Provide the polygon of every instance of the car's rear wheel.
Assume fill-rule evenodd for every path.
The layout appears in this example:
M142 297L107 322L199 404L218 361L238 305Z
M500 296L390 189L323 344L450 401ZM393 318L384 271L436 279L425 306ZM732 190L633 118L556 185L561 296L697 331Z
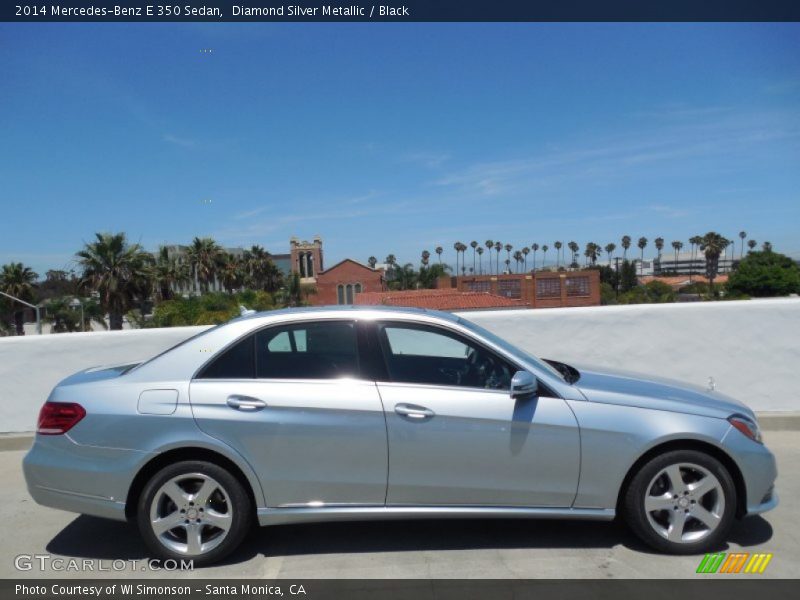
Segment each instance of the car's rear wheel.
M660 551L676 554L688 554L699 553L719 546L726 538L734 519L736 508L736 491L731 475L720 461L705 453L693 450L676 450L659 455L644 464L631 480L624 498L625 517L632 530L647 544Z
M218 561L234 550L246 535L251 520L252 508L249 498L240 482L221 466L203 461L182 461L164 468L153 476L144 488L139 500L137 518L139 528L145 542L154 554L164 559L193 560L196 567Z

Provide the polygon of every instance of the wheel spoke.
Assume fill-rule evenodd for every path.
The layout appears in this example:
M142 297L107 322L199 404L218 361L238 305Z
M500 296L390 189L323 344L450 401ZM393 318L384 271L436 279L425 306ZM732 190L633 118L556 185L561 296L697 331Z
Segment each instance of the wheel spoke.
M196 523L192 523L187 526L187 553L191 555L196 555L201 553L202 543L202 526Z
M647 496L645 500L645 510L649 512L672 509L674 502L670 494L666 494L658 496Z
M706 476L698 482L693 483L688 486L689 491L699 500L708 493L717 489L718 483L714 477L710 476Z
M160 535L174 528L184 525L185 517L177 510L170 514L152 521L152 527L153 531L156 535Z
M675 511L672 511L670 519L670 526L667 532L669 541L680 543L682 542L682 538L687 516L687 514L682 510Z
M211 510L206 510L203 517L203 521L208 524L228 532L230 528L232 520L230 514L222 513Z
M174 480L164 485L163 492L172 500L175 505L179 507L190 501L190 497Z
M207 479L203 481L203 482L199 490L193 495L193 501L197 504L203 506L207 503L210 497L217 488L217 484L213 480Z
M722 519L717 515L707 510L698 504L691 510L691 515L707 526L710 530L714 530Z
M664 471L668 478L669 479L671 488L674 494L681 494L688 488L684 482L682 473L678 464L667 467Z

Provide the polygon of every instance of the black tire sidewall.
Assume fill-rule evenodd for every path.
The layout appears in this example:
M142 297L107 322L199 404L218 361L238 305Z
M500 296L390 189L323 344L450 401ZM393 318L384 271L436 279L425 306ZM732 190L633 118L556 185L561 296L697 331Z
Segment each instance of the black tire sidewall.
M623 508L625 519L629 526L640 539L653 548L662 552L674 554L698 554L717 548L725 541L735 518L737 500L735 484L727 468L716 458L706 453L695 450L673 450L657 456L646 462L632 478L625 492ZM644 507L644 499L651 481L664 468L675 463L692 463L708 469L720 482L725 500L725 510L718 528L706 538L697 542L680 544L667 540L654 531L648 520Z
M207 461L181 461L163 468L150 478L140 494L137 509L137 524L141 535L149 550L157 557L163 559L173 559L177 561L193 561L194 567L203 566L219 561L236 549L248 532L252 519L253 508L249 497L239 480L223 467ZM150 507L156 493L165 482L176 476L190 473L201 473L210 476L222 485L228 494L233 510L232 525L225 540L217 547L203 555L191 557L173 551L161 544L152 530L150 522Z

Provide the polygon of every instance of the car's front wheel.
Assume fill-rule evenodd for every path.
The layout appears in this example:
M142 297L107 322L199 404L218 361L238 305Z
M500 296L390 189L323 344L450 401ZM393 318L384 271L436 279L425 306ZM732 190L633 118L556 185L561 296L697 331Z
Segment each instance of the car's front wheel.
M721 462L708 454L693 450L676 450L656 456L641 467L631 480L624 497L624 508L626 520L638 537L655 549L674 554L688 554L699 553L718 547L726 538L734 519L736 508L736 490L730 474Z
M194 566L202 566L222 559L238 546L246 534L251 521L252 509L249 498L240 482L221 466L204 461L182 461L169 466L156 473L145 486L139 499L137 521L143 539L154 554L164 559L193 560Z

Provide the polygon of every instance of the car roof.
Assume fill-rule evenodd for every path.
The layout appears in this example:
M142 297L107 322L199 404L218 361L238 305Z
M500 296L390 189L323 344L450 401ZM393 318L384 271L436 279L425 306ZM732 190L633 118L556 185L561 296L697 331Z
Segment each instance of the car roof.
M235 322L268 317L289 316L293 315L304 316L323 315L330 316L338 314L355 316L359 314L378 314L434 317L453 322L457 322L459 318L451 313L422 308L372 305L359 306L353 305L326 305L328 306L297 307L257 312L233 319L229 322Z

